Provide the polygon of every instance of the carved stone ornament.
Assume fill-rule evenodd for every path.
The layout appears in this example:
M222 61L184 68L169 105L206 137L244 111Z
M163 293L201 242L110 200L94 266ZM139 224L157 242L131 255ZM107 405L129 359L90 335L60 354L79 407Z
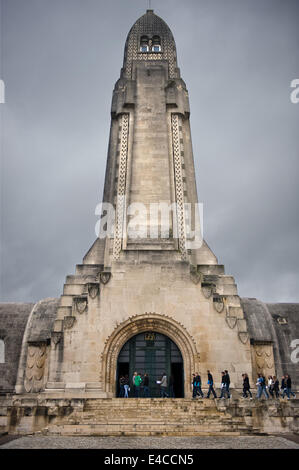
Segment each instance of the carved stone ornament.
M88 283L87 287L89 296L93 299L95 299L99 293L100 292L100 288L98 283Z
M56 346L61 340L62 336L62 332L52 332L51 335L51 339L55 345Z
M246 344L248 340L249 337L248 332L238 332L238 336L240 340L243 344Z
M104 284L104 285L108 283L111 277L111 273L109 272L101 272L99 276L100 280L100 282Z
M226 321L228 325L231 329L234 329L237 323L237 317L233 316L229 316L227 315L226 317Z
M201 286L204 297L208 299L209 298L210 298L214 291L214 284L210 283L203 282Z
M47 347L46 343L40 342L42 343L30 344L28 345L27 356L27 362L25 372L24 383L24 387L27 393L35 392L39 392L44 389L44 375L47 358Z
M75 306L77 311L81 314L87 309L88 303L87 297L75 297L74 300Z
M221 313L223 311L224 307L224 302L222 298L220 297L214 297L213 300L213 305L215 309L218 313Z
M76 319L75 318L74 316L67 316L65 317L64 318L64 329L70 329L72 328L74 324Z
M192 281L194 284L198 284L201 280L201 273L197 271L197 267L196 266L192 266L190 270L190 277Z

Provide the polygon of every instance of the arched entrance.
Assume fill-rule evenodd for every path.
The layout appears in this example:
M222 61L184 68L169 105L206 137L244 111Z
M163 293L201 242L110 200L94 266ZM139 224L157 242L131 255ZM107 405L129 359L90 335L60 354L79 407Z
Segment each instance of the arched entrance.
M173 389L169 386L169 390L171 397L180 398L184 397L184 383L183 360L181 352L175 343L167 336L157 332L152 331L148 331L133 336L122 348L118 357L117 366L117 383L116 385L117 397L119 393L119 378L123 375L128 375L130 381L131 391L134 391L131 383L133 374L136 371L143 376L146 372L149 377L150 397L160 397L160 386L156 383L165 371L168 379L168 385L173 385Z
M168 316L155 313L146 313L139 315L135 315L118 324L106 340L101 357L102 366L100 380L103 385L103 389L107 394L108 398L117 396L116 384L117 382L117 367L119 355L124 345L133 337L139 334L147 332L157 332L168 337L176 344L180 351L183 359L184 371L184 398L190 398L192 394L191 383L192 373L198 369L200 358L194 339L183 325L172 318Z

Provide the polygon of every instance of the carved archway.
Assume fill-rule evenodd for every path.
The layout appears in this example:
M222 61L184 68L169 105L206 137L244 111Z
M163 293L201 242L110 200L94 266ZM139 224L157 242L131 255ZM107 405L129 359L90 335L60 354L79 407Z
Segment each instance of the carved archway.
M103 389L111 396L115 394L115 387L117 364L118 357L121 350L125 343L135 335L148 331L153 331L158 332L167 336L178 346L182 355L184 364L184 381L185 397L191 397L191 381L192 373L198 369L199 361L200 360L194 339L187 331L183 325L172 318L167 316L154 313L147 313L140 315L136 315L131 317L117 326L111 335L106 339L104 350L101 357L102 361L102 375L101 380L103 384Z

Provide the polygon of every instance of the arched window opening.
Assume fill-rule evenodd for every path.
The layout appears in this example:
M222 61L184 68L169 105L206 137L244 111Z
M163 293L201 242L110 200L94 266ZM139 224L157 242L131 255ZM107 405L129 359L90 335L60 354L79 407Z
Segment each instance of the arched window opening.
M1 364L5 363L5 344L3 339L0 339L0 364L3 363Z
M149 38L146 36L142 36L140 42L140 51L143 52L148 52L149 50Z
M152 40L152 51L155 52L161 52L161 40L159 36L154 36Z

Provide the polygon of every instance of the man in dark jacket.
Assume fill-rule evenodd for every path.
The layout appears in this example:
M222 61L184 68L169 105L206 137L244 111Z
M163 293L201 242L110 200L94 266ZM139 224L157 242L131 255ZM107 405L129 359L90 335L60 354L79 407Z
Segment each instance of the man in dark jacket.
M291 378L287 373L285 376L285 379L286 391L288 401L290 398L290 394L293 395L294 399L296 397L295 393L291 390L292 385L291 382Z
M279 398L279 381L276 376L273 376L273 380L274 384L273 389L276 398Z
M208 377L208 383L209 387L207 395L206 399L207 398L209 399L211 391L213 394L214 398L217 398L213 385L213 377L209 370L207 371Z
M193 398L195 399L197 395L200 395L203 399L204 395L201 388L201 378L199 374L197 372L193 380Z
M248 394L249 394L251 399L252 399L252 394L250 390L250 386L249 379L248 375L245 373L246 374L242 374L243 382L243 396L244 398L248 398Z
M226 382L226 375L224 371L222 371L221 382L221 390L220 399L225 399L225 396L223 396L227 393Z
M229 399L230 397L230 389L229 391L230 383L230 377L227 370L223 371L225 372L225 383L226 389L228 396Z

